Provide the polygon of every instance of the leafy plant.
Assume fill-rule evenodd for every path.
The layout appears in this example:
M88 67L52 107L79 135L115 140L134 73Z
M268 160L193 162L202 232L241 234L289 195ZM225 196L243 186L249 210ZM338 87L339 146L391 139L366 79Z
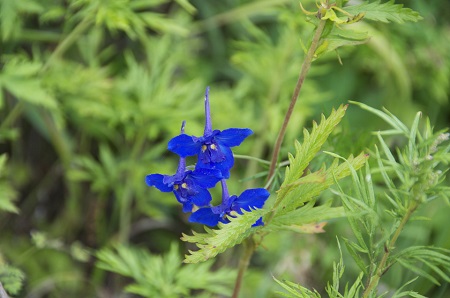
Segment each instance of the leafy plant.
M339 281L344 271L342 256L340 262L333 267L333 281L326 289L330 297L377 297L377 285L389 269L397 263L414 273L425 278L438 285L441 284L435 276L444 281L450 281L449 262L450 250L431 246L411 246L398 251L397 243L407 223L414 220L414 214L418 208L437 198L443 198L448 202L450 187L440 185L445 179L442 167L448 165L450 156L449 134L442 131L434 132L428 120L422 134L419 128L420 112L417 115L410 129L390 112L377 110L361 103L351 102L387 121L393 129L376 132L381 148L381 152L376 146L373 154L377 167L372 170L367 163L365 170L358 173L351 165L353 188L352 195L340 187L335 193L341 197L355 240L343 238L348 251L361 272L350 289L346 287L344 295L339 293ZM396 157L383 138L383 136L400 135L408 140L403 148L395 148ZM385 186L384 191L375 191L371 175L380 175ZM290 292L297 288L302 296L307 289L289 282L283 283L277 282ZM415 297L423 297L413 291L401 292L397 290L396 297L410 296ZM408 286L412 281L407 281L401 288ZM381 203L387 208L378 208ZM386 220L385 214L390 215ZM389 224L384 223L389 219Z
M194 265L181 265L181 259L179 255L178 245L172 244L168 253L163 256L153 255L149 254L147 250L121 245L111 248L105 248L97 252L98 263L98 267L133 279L134 283L126 286L125 291L147 297L178 297L182 295L191 295L193 290L202 290L206 293L214 294L225 294L230 293L231 280L235 274L234 270L224 268L214 272L211 271L212 261Z
M8 295L43 297L90 297L104 294L116 296L124 290L140 296L203 296L230 295L269 296L276 286L271 274L291 295L345 297L376 294L375 290L385 288L395 297L447 296L448 289L434 285L448 280L448 238L444 228L449 221L437 197L447 198L445 143L428 127L448 127L449 46L448 39L448 13L444 1L408 3L408 8L395 1L320 1L315 9L315 1L268 0L260 1L149 0L69 1L4 0L0 2L0 213L1 282ZM165 150L171 137L179 133L179 124L187 119L189 134L210 141L203 131L202 94L207 85L212 86L214 127L220 130L230 127L250 127L254 134L234 150L234 167L220 172L230 175L220 203L220 189L210 188L211 199L199 202L199 210L187 203L181 209L174 200L146 186L143 178L150 173L173 173L179 160ZM394 128L373 137L368 132L387 124L343 105L348 98L361 99ZM339 252L334 243L335 233L347 249L335 265L333 276L324 275ZM411 206L410 201L420 202L397 241L391 242ZM189 224L208 212L207 223L221 222L217 228L204 228ZM170 243L178 242L181 233L183 248L172 247L168 254L157 255ZM415 111L420 110L431 117L423 130ZM197 264L182 265L179 255L188 251L184 261ZM312 119L321 119L309 129L303 129ZM191 156L185 156L188 166L197 160ZM383 265L384 247L390 248ZM186 211L195 213L197 218L187 217ZM192 171L196 165L185 167L184 172ZM356 261L349 264L347 251ZM384 269L379 281L376 272ZM370 144L378 139L378 149ZM407 198L411 192L418 200ZM291 260L301 257L301 264Z

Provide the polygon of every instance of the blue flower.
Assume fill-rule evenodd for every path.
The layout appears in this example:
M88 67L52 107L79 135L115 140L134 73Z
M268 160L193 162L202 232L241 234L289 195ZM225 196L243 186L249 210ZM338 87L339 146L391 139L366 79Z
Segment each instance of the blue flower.
M215 186L218 181L222 179L222 176L220 170L214 169L204 169L186 170L186 159L181 156L177 171L175 175L150 174L146 176L146 185L155 187L163 192L173 192L178 200L183 206L183 212L188 212L192 211L193 205L200 207L209 205L212 199L211 195L207 189ZM183 122L181 130L183 136L185 122Z
M238 197L234 195L233 196L229 196L225 180L222 178L222 205L204 208L201 208L196 211L189 217L189 221L204 224L210 226L216 226L219 222L226 223L230 223L226 216L233 216L235 213L242 214L242 210L249 211L256 208L262 208L265 202L270 195L270 194L265 188L250 189L246 190ZM259 226L264 225L261 217L251 226Z
M180 161L177 173L174 176L158 174L151 174L146 176L146 185L155 187L163 192L173 192L178 200L183 206L183 212L191 212L194 205L200 207L209 205L212 199L211 195L207 189L214 187L217 182L222 178L220 170L208 169L197 169L193 171L185 169L185 158L180 158Z
M229 171L234 164L234 159L230 147L239 146L244 140L247 137L253 133L251 129L246 129L232 128L221 131L212 129L209 100L209 86L205 94L205 112L206 116L204 133L202 137L190 136L183 134L175 137L170 140L168 145L168 149L182 157L198 155L197 169L217 169L221 171L224 178L229 178Z

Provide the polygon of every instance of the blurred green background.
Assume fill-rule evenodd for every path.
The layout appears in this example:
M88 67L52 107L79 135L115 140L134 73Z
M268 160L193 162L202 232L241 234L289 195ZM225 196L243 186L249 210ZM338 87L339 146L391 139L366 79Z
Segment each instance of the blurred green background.
M181 122L187 120L187 134L201 135L203 127L203 96L206 86L212 86L210 94L213 126L218 129L233 127L251 128L254 132L234 153L268 159L295 85L303 56L302 44L307 42L314 27L305 20L296 0L227 0L221 1L187 0L0 0L0 154L6 153L8 159L0 174L0 207L13 212L0 211L0 266L11 265L25 275L24 285L17 297L129 297L121 291L130 280L96 268L94 254L96 250L114 243L129 243L157 254L168 252L171 244L193 228L173 196L145 186L145 174L156 173L173 174L179 158L166 150L168 140L178 134ZM285 159L295 139L301 140L302 129L348 100L360 101L377 108L386 107L406 123L411 123L417 111L422 111L438 130L450 126L450 7L447 0L429 1L396 1L419 12L425 18L418 23L396 24L356 23L373 37L367 44L338 50L343 66L333 52L313 63L289 127L282 152ZM343 219L327 224L326 234L310 235L277 234L269 236L253 260L241 297L274 297L273 290L279 288L272 280L272 275L322 290L332 274L332 262L338 258L336 235L349 236L348 223ZM336 137L329 142L328 148L343 156L370 148L374 141L370 131L387 128L376 118L351 105ZM419 212L434 219L415 223L406 229L402 245L432 244L450 248L448 207L437 201ZM248 179L267 169L252 161L237 160L229 184L230 192L238 194L248 187L264 187L264 178ZM448 283L438 287L420 278L412 288L429 297L446 297ZM394 267L382 286L395 288L415 275ZM217 266L236 267L238 248L220 255ZM350 260L346 262L348 281L356 278L358 271ZM313 11L315 2L304 0L303 6ZM17 209L7 204L12 198ZM180 253L187 249L180 243Z

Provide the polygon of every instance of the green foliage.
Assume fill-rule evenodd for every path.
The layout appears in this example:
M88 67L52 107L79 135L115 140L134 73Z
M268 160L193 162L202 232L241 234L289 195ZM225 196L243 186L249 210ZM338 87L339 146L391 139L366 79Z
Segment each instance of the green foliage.
M375 290L379 279L394 263L399 263L412 272L424 277L437 284L440 282L422 267L427 267L442 279L448 282L450 277L447 269L449 265L448 249L423 246L413 246L393 254L395 244L407 222L414 219L412 215L420 205L441 196L448 199L449 187L438 186L443 180L444 173L439 169L443 164L448 164L450 146L442 144L449 139L448 135L442 132L434 133L428 121L424 133L420 133L419 128L420 113L417 114L410 129L396 117L387 111L383 112L372 108L360 103L355 103L385 120L393 129L376 133L382 148L381 153L376 146L375 156L378 168L369 172L368 165L364 175L352 171L353 187L353 196L346 195L342 189L338 192L348 213L348 220L355 236L356 242L344 238L348 251L366 278L368 286L364 293L366 298ZM377 208L377 201L371 175L375 173L380 173L386 186L385 198L391 207L384 211L391 215L391 228L382 229L382 217ZM381 135L401 134L409 140L403 149L396 148L396 158ZM383 231L380 236L379 230Z
M345 268L343 261L341 247L338 241L338 246L340 254L340 259L338 263L333 263L333 274L332 283L328 283L326 288L326 292L327 292L330 298L342 298L347 297L345 298L361 297L360 293L362 286L361 281L363 277L363 274L360 274L353 284L349 289L347 283L344 290L344 294L340 294L339 290L340 286L340 280L343 275Z
M419 130L419 121L422 113L417 114L410 129L405 126L398 118L388 112L384 113L359 103L358 105L371 112L376 113L392 126L392 130L376 133L381 146L381 152L376 147L376 152L379 170L390 193L390 201L393 206L402 211L398 216L402 216L408 207L412 204L418 204L427 202L441 196L448 201L448 196L450 193L450 187L438 185L444 181L446 171L442 171L442 166L447 165L450 161L450 144L446 144L450 137L450 134L443 131L434 132L428 119L423 134ZM382 135L400 134L407 138L408 142L405 148L396 152L397 157L395 157L382 137ZM394 173L399 182L395 181L392 177L389 177L389 173ZM385 154L383 159L381 153Z
M316 206L316 200L311 200L302 207L287 213L283 215L275 216L271 223L272 227L270 228L274 230L280 229L295 230L295 228L322 221L341 217L345 217L345 212L343 207L331 207L332 202L330 201L322 205ZM317 229L321 228L319 225Z
M392 297L395 298L406 297L425 298L427 297L422 295L421 295L416 292L412 291L403 291L403 288L414 282L418 277L415 278L411 280L406 283L396 291Z
M348 6L345 7L345 11L352 14L364 13L364 19L386 23L391 22L401 23L410 22L416 22L423 19L419 13L409 8L404 8L402 4L395 4L395 0L391 0L382 4L381 1L368 2L368 1L358 5Z
M303 12L308 15L313 15L318 18L307 18L308 21L318 26L318 20L326 21L324 30L320 37L320 43L314 55L315 59L324 54L344 46L353 46L365 43L370 39L367 33L343 27L343 25L355 23L361 21L364 15L363 13L356 13L353 15L345 11L335 4L331 5L327 2L323 2L316 13L307 11L302 7Z
M373 21L383 22L387 23L392 21L397 23L412 22L416 22L422 19L419 13L409 8L403 8L403 5L394 3L394 0L383 3L379 1L369 3L367 2L357 5L348 6L342 7L342 1L337 3L329 4L328 1L321 4L317 13L307 11L302 8L307 15L315 15L319 19L327 21L324 32L321 37L320 44L315 53L316 58L324 54L344 46L354 46L368 42L370 36L367 31L356 30L344 27L345 25L359 22L365 19ZM317 25L319 21L316 19L309 19L310 22Z
M0 32L2 41L6 41L13 38L17 36L23 22L22 15L27 14L33 14L42 13L44 10L38 1L22 0L5 0L0 3L0 20L1 28Z
M171 297L190 296L191 290L203 290L208 293L224 294L230 292L230 281L235 274L232 270L226 269L221 269L214 272L210 271L214 261L205 262L201 264L181 266L181 258L180 258L177 245L172 245L168 253L163 256L151 255L145 250L122 245L118 245L113 249L109 248L105 248L97 252L98 261L96 265L102 269L116 273L133 279L133 283L125 287L125 291L147 297Z
M0 263L0 284L4 286L5 291L11 295L18 295L22 288L25 277L24 273L20 270L16 268ZM1 292L0 290L0 294L2 294Z
M441 131L434 134L428 120L422 133L419 127L421 113L417 114L410 129L388 110L381 111L360 103L353 102L362 108L380 117L390 125L393 129L376 132L382 149L381 153L376 146L374 155L378 168L371 169L367 160L364 172L359 171L346 159L351 173L353 188L352 192L346 191L338 184L338 191L333 191L341 197L346 214L355 240L343 238L348 251L361 272L350 288L346 287L341 295L339 287L344 271L342 254L339 263L333 265L333 279L326 289L329 297L375 297L379 280L392 266L398 263L411 272L423 277L438 285L440 279L446 282L450 282L450 257L450 250L431 246L410 246L401 250L397 250L397 242L406 224L415 219L412 215L420 206L440 197L445 198L448 202L449 187L438 185L444 181L444 173L441 169L449 164L449 134ZM403 148L397 147L394 154L382 136L391 136L400 135L408 140ZM410 285L414 280L407 282L396 291L393 297L425 297L414 291L403 291L404 287ZM372 179L373 174L380 175L385 185L385 192L376 191ZM293 283L279 283L290 292L294 293ZM301 286L294 287L302 293L290 297L304 297L306 289ZM389 224L384 228L385 214L390 214ZM386 205L386 210L379 209L379 204ZM367 280L363 287L363 279Z
M223 252L227 249L239 244L254 233L258 231L261 228L253 228L252 225L267 211L263 209L258 209L251 212L244 212L243 215L236 216L236 218L229 217L231 222L225 225L223 224L219 224L219 229L210 229L205 227L206 233L199 233L193 232L193 236L185 235L183 234L182 240L188 242L195 243L200 249L196 251L190 251L190 255L186 255L184 262L189 263L194 263L203 262Z
M170 1L166 0L149 1L131 0L122 0L102 1L98 0L96 1L75 1L74 7L83 6L83 10L79 14L86 18L95 20L96 25L103 25L113 33L119 31L124 31L132 39L139 37L145 39L146 34L145 29L150 28L162 32L167 33L167 32L186 35L188 32L186 28L159 13L148 11L150 9L159 6ZM184 1L184 7L187 8L186 3L188 1Z
M296 142L295 150L296 148L295 157L291 154L289 154L289 159L290 165L286 168L285 179L280 188L279 197L278 201L282 200L284 197L292 188L289 186L303 176L304 171L314 157L318 152L329 136L341 120L345 113L347 106L340 106L337 110L333 110L330 116L327 119L323 114L321 117L321 121L319 125L315 122L313 122L313 127L310 134L306 129L303 130L304 138L303 143Z
M346 108L342 106L337 110L332 112L328 118L322 117L320 124L313 123L313 127L310 134L307 130L304 130L304 140L302 144L297 142L295 147L296 151L295 156L289 155L290 164L286 169L285 180L277 193L277 198L273 204L271 216L270 215L271 223L267 229L290 229L299 225L312 223L339 217L343 216L343 209L339 207L332 207L330 202L320 206L314 206L314 200L320 193L328 188L336 182L350 174L349 166L346 164L339 164L337 158L327 169L325 166L316 172L304 174L305 170L333 130L343 117ZM362 153L355 158L351 155L348 160L350 167L360 168L364 163L368 156Z
M1 73L0 74L0 90L4 89L12 94L19 99L29 103L39 105L51 110L55 110L58 106L58 105L54 98L44 87L42 77L39 72L42 66L41 62L29 61L24 57L16 56L17 57L12 57L6 61ZM1 91L0 96L0 108L5 103Z
M324 178L319 184L315 179L308 183L309 176L317 176L313 173L310 173L294 182L288 191L279 193L274 208L274 212L278 217L289 213L311 200L325 190L335 183L336 180L339 180L349 175L350 171L348 164L344 163L340 164L336 158L333 163L327 168L324 167L319 170L319 175L322 174ZM356 157L351 156L347 159L349 164L354 167L359 168L363 166L365 161L369 156L366 154L362 153Z
M205 86L211 85L213 124L219 129L230 127L250 127L255 133L235 153L251 156L252 160L236 160L229 189L260 187L266 174L266 165L255 161L268 159L301 65L305 48L313 27L305 22L297 1L283 0L206 1L202 0L67 0L1 0L0 5L0 233L1 253L7 262L8 277L19 276L10 282L0 279L5 288L36 297L92 297L105 292L114 296L121 295L129 279L121 279L93 266L88 260L97 248L119 243L116 249L105 249L109 258L99 263L125 271L112 271L133 279L127 289L139 295L161 296L151 282L161 275L158 285L193 295L210 286L203 296L228 294L235 274L211 274L211 260L201 264L177 267L174 257L167 273L160 263L168 259L151 254L192 228L172 196L146 187L142 177L152 172L172 173L178 158L166 152L167 141L178 132L181 120L188 120L188 129L201 134L203 126L201 99ZM270 296L271 286L265 272L281 271L284 276L296 275L283 265L287 246L295 256L313 246L321 247L320 259L311 258L312 268L304 269L316 287L322 277L314 272L330 272L327 262L337 249L331 245L322 245L335 235L348 235L348 224L341 219L327 226L327 233L318 235L328 220L347 215L353 230L359 232L354 239L343 240L350 253L359 257L358 266L348 266L339 283L353 285L352 271L373 272L368 260L379 260L395 222L407 211L408 191L414 192L426 211L413 219L434 218L414 231L414 237L429 243L416 243L402 236L388 261L403 263L409 273L426 277L414 280L409 276L384 279L396 297L448 296L444 287L438 290L430 280L444 283L447 275L446 250L425 248L432 242L448 249L450 244L445 228L449 223L438 198L448 198L448 182L444 176L449 158L442 145L446 134L422 133L420 124L412 130L384 112L395 127L379 136L383 140L368 163L365 155L347 156L370 146L369 130L381 127L377 121L361 113L348 112L337 132L317 147L349 157L344 159L333 153L334 161L328 161L329 155L305 150L298 155L294 140L299 139L305 123L349 98L363 99L372 106L386 106L401 119L413 120L418 109L431 116L428 126L447 127L450 56L447 3L442 0L434 2L410 2L411 10L391 1L373 1L345 7L348 1L336 1L336 6L320 8L326 24L316 56L321 58L311 68L294 111L280 155L292 152L300 170L301 157L309 160L301 172L290 171L292 181L283 185L283 201L273 208L281 195L273 193L265 209L230 218L231 224L184 238L203 246L185 259L196 263L214 257L218 266L237 263L237 254L219 253L252 237L271 249L261 253L242 286L248 293ZM127 266L142 261L133 254L158 264L157 271L139 266L139 272L155 273L145 280L132 274ZM302 240L270 244L265 235L273 231L274 242L294 230ZM391 150L404 141L393 133L408 137L417 134L418 141L407 150ZM345 64L340 67L324 54L337 49ZM308 296L315 293L286 280L285 285ZM250 228L259 215L264 217L266 227ZM326 199L336 193L342 196L343 206ZM285 214L281 207L287 203L297 206ZM334 194L323 191L340 180ZM176 282L166 276L169 271L180 274ZM402 23L421 19L419 12L424 22L398 25L385 22ZM301 3L305 8L314 7L314 1L306 0ZM321 21L314 14L309 21L316 25ZM404 246L416 249L402 256ZM136 243L149 248L145 250L133 248ZM192 280L198 267L200 279ZM354 170L366 164L364 172ZM382 166L373 162L380 156ZM370 257L370 246L377 249ZM352 189L349 183L360 183ZM338 180L346 175L352 179Z

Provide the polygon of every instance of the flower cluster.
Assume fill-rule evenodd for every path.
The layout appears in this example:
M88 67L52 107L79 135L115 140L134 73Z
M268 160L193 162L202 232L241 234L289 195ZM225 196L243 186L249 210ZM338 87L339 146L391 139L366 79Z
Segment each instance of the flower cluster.
M234 164L234 159L231 147L239 146L247 137L253 133L250 129L231 128L221 131L212 129L209 99L209 86L205 94L205 127L203 136L198 137L185 134L185 121L181 128L181 134L171 139L168 144L168 149L180 156L178 168L174 175L151 174L146 176L146 182L148 186L155 187L163 192L173 192L178 202L182 204L182 212L192 212L195 204L197 210L190 216L189 221L204 224L210 226L216 226L219 222L226 223L230 222L227 217L257 208L262 208L270 193L265 189L261 188L245 190L240 196L234 195L230 196L227 188L226 181L230 176L230 170ZM222 188L222 203L216 207L211 205L212 198L208 189L213 188L220 180ZM197 162L195 167L186 167L186 158L190 156L197 156ZM261 217L253 226L263 225Z

